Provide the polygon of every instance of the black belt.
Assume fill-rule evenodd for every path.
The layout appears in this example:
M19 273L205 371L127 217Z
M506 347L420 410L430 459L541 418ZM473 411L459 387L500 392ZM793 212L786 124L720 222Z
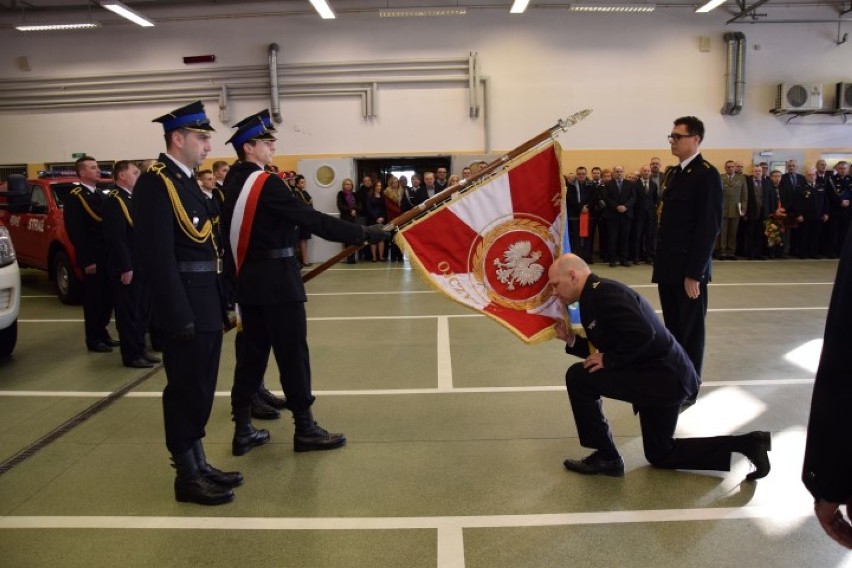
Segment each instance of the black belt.
M222 273L222 259L218 259L213 261L180 261L177 263L178 271L184 273L202 273L209 272Z
M295 256L294 247L285 247L287 248L271 249L271 250L252 252L247 255L247 260L262 260L286 258Z

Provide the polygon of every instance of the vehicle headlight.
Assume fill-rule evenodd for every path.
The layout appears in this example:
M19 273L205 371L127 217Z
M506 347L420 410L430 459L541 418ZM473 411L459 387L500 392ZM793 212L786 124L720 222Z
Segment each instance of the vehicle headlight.
M0 268L11 264L16 261L16 256L9 231L5 226L0 226Z

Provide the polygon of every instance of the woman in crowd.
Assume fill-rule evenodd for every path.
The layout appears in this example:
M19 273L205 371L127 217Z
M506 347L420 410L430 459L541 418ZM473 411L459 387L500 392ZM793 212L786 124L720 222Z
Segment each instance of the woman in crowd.
M400 182L395 176L391 175L388 179L388 186L384 191L387 216L388 221L397 218L401 213L400 203L403 195L404 189ZM403 255L400 249L391 239L388 246L389 251L390 262L403 262Z
M347 178L342 181L342 188L337 195L337 205L340 215L340 219L349 222L356 223L360 210L354 191L354 184L351 179ZM356 264L356 254L354 253L347 257L347 264ZM350 245L344 244L344 249Z
M295 185L294 188L296 195L304 206L313 209L311 196L306 190L306 179L302 174L297 174L294 180ZM308 241L313 236L307 228L299 227L299 248L301 264L305 267L313 265L308 260Z
M383 224L387 222L387 212L385 204L384 188L381 180L376 180L371 191L366 200L366 216L368 225L379 224ZM370 249L372 258L372 262L385 261L385 244L383 240L378 243L370 245Z

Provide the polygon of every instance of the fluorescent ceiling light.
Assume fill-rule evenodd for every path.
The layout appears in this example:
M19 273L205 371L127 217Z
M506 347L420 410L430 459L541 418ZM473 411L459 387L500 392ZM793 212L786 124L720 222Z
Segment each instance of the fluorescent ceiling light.
M155 23L117 0L104 0L99 3L104 8L120 16L133 22L142 27L153 27Z
M451 8L422 8L400 9L385 9L379 10L379 17L422 17L445 16L462 16L466 15L466 8L462 7L455 7Z
M510 13L515 14L520 14L525 12L529 3L529 0L514 0L513 4L510 10Z
M623 13L643 13L652 12L656 9L656 4L622 4L600 5L589 5L571 4L568 10L578 12L600 12Z
M711 0L696 10L697 13L705 13L710 11L716 8L725 2L725 0Z
M335 15L330 6L328 5L327 0L309 0L322 19L335 19Z
M90 22L86 23L77 23L55 24L33 25L19 25L15 26L15 29L21 31L50 31L67 30L88 29L100 27L100 24L96 22Z

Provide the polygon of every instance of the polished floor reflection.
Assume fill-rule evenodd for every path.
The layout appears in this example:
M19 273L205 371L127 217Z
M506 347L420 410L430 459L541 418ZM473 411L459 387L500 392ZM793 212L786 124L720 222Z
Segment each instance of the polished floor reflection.
M290 417L262 424L272 432L272 442L239 458L230 456L231 423L228 397L234 365L233 334L226 335L217 395L205 443L209 460L223 469L240 468L247 480L229 506L205 507L173 501L172 472L164 446L160 394L164 381L162 371L0 476L0 565L18 567L77 566L440 567L752 566L763 567L839 566L848 562L844 551L826 538L810 515L811 499L799 480L812 382L836 261L716 262L710 301L704 383L698 404L681 416L679 435L712 435L762 429L773 431L772 473L758 483L742 482L749 464L736 458L730 474L653 470L643 458L638 422L627 404L607 400L605 408L626 461L625 478L589 478L566 473L561 460L585 454L578 443L562 378L572 361L555 341L527 347L501 327L432 292L408 265L341 265L310 282L308 312L317 418L328 428L346 433L350 443L340 451L294 454ZM119 355L85 352L81 307L60 305L42 273L25 270L18 348L11 360L0 362L0 461L6 460L50 433L145 371L121 367ZM612 268L594 266L599 274L632 284L658 308L659 303L648 266ZM265 383L280 391L273 364Z

